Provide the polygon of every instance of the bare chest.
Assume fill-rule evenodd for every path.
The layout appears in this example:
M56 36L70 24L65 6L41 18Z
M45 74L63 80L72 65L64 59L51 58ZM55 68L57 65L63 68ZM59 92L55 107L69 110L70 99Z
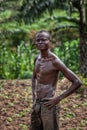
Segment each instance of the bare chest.
M35 69L36 73L38 73L42 75L46 75L52 73L53 73L54 69L55 71L56 69L53 64L52 61L53 60L47 60L43 61L45 60L40 61L38 60L35 65Z

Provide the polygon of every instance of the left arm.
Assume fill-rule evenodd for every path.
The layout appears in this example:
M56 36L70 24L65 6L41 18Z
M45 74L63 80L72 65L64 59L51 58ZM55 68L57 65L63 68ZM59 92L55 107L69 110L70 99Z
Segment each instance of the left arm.
M81 86L81 82L79 78L70 70L68 69L60 59L56 59L54 62L55 67L60 71L61 71L66 78L70 81L72 82L72 84L69 88L69 90L68 88L65 92L58 96L54 98L50 99L49 98L47 103L44 104L50 108L54 106L58 103L63 99L70 95L74 92L77 90L75 89L77 89Z
M69 88L70 89L68 89L62 94L58 97L59 101L60 101L70 95L74 92L77 90L75 89L77 89L81 86L81 82L79 78L70 70L66 68L66 69L63 73L66 78L73 83L71 85Z

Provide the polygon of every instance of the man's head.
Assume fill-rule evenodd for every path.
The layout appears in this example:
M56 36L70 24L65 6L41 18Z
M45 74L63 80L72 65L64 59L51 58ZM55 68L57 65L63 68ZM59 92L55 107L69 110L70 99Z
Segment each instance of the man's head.
M45 50L49 48L51 37L49 33L50 32L44 31L46 30L42 30L38 32L37 32L35 36L35 43L38 50Z

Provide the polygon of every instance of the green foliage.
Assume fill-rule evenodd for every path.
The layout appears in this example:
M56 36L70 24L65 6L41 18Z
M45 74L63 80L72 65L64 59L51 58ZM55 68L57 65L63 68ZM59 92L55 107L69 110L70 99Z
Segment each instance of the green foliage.
M57 54L65 63L68 67L77 72L79 68L79 57L78 40L73 40L72 42L72 39L77 39L78 37L78 17L79 17L77 13L74 13L73 17L69 16L67 16L65 9L69 9L68 6L67 0L61 2L60 0L56 0L52 1L48 0L41 0L43 1L37 0L18 0L16 3L15 0L6 0L6 2L0 1L0 11L1 9L0 20L1 25L0 28L0 75L0 79L7 79L12 78L10 79L19 78L27 78L31 77L33 68L33 61L35 57L37 54L37 52L35 48L32 44L34 35L38 30L43 29L49 30L53 37L53 41L55 48L55 50L53 47L53 52ZM58 45L59 40L60 40L62 44ZM25 20L26 22L28 24L25 24ZM31 25L29 23L33 22ZM50 16L48 12L50 12ZM39 18L39 20L37 19L35 18ZM19 18L19 22L17 21ZM66 2L66 4L63 3ZM60 9L63 8L63 10ZM36 20L35 21L35 22L32 21ZM53 15L52 13L53 10ZM66 42L69 41L71 42ZM76 59L75 57L76 54Z
M54 49L54 52L66 65L68 67L72 70L76 72L78 72L79 68L79 40L74 40L70 42L66 42L61 44Z
M41 18L39 17L43 16L44 12L48 12L47 11L51 14L52 14L53 9L60 7L62 6L60 5L63 5L61 1L59 0L58 1L56 0L52 1L54 0L50 1L52 0L31 0L33 1L29 0L24 0L23 3L23 4L20 9L19 11L20 13L19 15L19 19L22 19L26 22L24 23L29 23L33 22L36 18Z
M19 78L31 78L32 74L34 59L36 57L37 53L38 53L33 44L30 43L26 44L25 44L23 40L20 45L17 46L17 48L10 48L5 46L0 48L1 53L0 57L1 61L0 59L1 66L0 64L1 69L0 74L0 78L5 79L7 79L12 78L10 79ZM70 69L76 72L78 72L79 68L79 51L78 47L79 43L79 40L74 40L70 42L66 42L59 45L55 48L54 47L53 51Z
M25 124L19 124L19 125L21 128L21 130L27 130L28 128L29 127Z
M0 68L1 68L0 71L1 69L0 74L0 78L5 79L3 78L7 79L12 78L10 79L19 78L30 78L32 74L33 64L34 59L35 55L34 57L35 54L33 54L34 52L35 51L33 45L29 43L30 44L26 45L22 42L17 48L9 48L5 46L4 48L0 48L1 53L0 58L1 59L0 62L1 63ZM33 49L33 53L32 52ZM31 58L32 56L32 60Z
M87 78L85 78L82 76L80 76L80 78L82 82L83 85L86 86L87 86Z

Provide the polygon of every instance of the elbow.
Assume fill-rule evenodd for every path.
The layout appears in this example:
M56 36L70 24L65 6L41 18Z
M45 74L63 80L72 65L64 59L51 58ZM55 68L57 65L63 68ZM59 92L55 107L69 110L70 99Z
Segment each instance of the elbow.
M77 87L77 88L81 87L82 83L80 79L76 79L75 84Z

